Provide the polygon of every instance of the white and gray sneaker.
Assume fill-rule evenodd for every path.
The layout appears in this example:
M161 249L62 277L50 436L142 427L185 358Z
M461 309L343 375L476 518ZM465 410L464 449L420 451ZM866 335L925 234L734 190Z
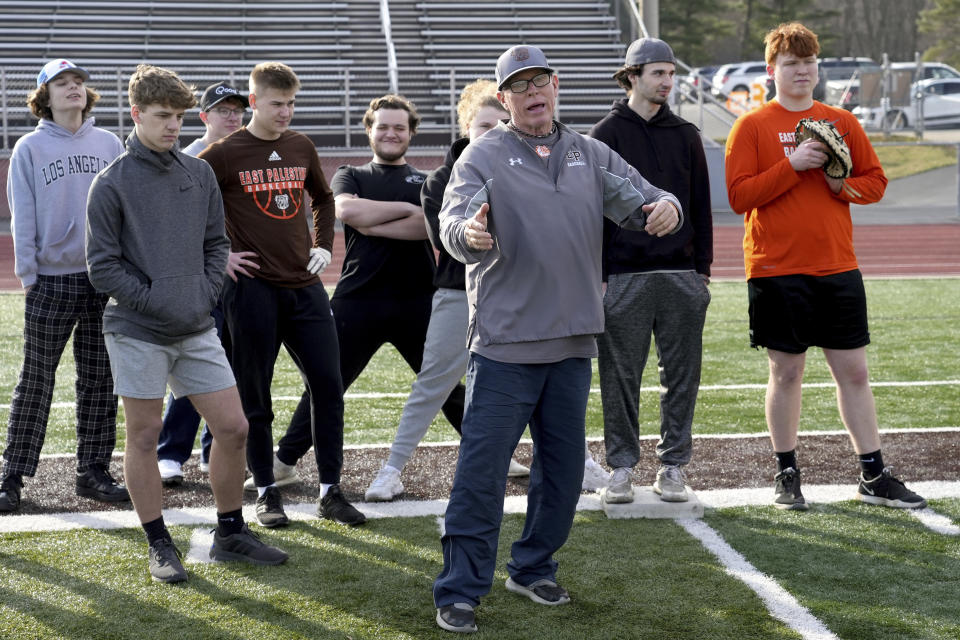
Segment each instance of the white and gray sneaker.
M582 491L598 492L607 487L610 479L610 473L608 472L591 457L585 458L584 471L584 475L582 483Z
M657 473L656 479L653 485L653 491L660 496L662 501L671 502L683 502L688 501L688 496L685 481L685 476L681 468L677 465L661 464Z
M403 492L404 488L400 478L400 471L388 465L384 465L379 471L365 493L364 498L366 502L380 502L391 501Z
M181 464L173 460L167 459L158 459L158 465L161 481L164 486L171 487L175 487L181 485L184 479Z
M296 465L288 465L280 461L275 454L273 460L274 484L278 487L286 486L300 482L300 478L296 471ZM252 476L245 481L243 486L244 491L251 492L258 491Z
M518 477L528 477L530 474L530 469L513 458L511 458L508 470L507 477L515 478Z
M634 492L632 484L633 475L631 468L623 467L614 469L608 486L603 493L603 498L604 502L613 504L630 503L634 501Z

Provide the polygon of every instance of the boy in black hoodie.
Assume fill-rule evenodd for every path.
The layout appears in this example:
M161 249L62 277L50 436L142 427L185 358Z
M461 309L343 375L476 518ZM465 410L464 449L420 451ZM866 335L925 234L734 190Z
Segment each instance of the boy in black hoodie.
M637 411L642 374L649 350L651 332L655 337L660 369L661 401L661 437L656 450L660 465L653 488L666 502L688 500L682 466L689 462L692 452L692 423L700 378L703 326L710 295L708 286L713 253L712 221L706 160L697 127L672 113L667 103L675 75L675 58L668 44L656 38L642 38L629 46L624 65L614 76L629 96L614 103L611 112L588 133L607 144L656 186L677 195L688 222L677 233L660 238L641 232L626 230L605 220L603 270L607 285L604 299L605 333L598 337L600 379L607 463L614 471L603 498L609 503L633 502L632 470L639 460L639 431Z

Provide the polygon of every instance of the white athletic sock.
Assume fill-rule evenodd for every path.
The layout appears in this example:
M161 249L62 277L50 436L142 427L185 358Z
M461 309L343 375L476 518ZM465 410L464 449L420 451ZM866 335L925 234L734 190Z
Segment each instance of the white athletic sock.
M320 498L322 499L326 495L328 490L334 484L320 483Z
M274 483L266 487L257 487L258 494L261 498L269 487L274 487L278 486Z

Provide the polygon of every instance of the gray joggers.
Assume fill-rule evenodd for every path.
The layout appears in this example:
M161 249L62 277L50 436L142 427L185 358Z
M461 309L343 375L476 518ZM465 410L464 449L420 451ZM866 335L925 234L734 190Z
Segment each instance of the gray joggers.
M661 464L687 465L692 455L692 424L700 378L702 351L702 334L710 293L701 275L693 271L616 274L610 274L604 300L605 332L598 337L600 387L604 417L604 430L607 465L613 468L636 466L640 455L639 442L638 407L642 375L649 352L651 333L655 339L660 368L660 393L661 437L656 450Z

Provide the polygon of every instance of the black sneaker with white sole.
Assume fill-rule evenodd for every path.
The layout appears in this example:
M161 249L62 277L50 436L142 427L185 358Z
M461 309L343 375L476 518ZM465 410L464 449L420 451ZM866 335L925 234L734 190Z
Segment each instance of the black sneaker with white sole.
M274 486L266 487L264 494L258 497L255 505L257 521L263 526L270 528L289 525L289 519L285 513L283 506L282 496L280 490Z
M326 519L332 520L338 523L353 526L363 525L366 521L366 516L358 510L346 500L337 484L333 484L328 490L326 494L320 501L318 512L319 516Z
M210 559L217 561L243 561L260 565L278 565L284 563L289 557L287 553L275 547L266 544L244 524L240 532L224 536L220 535L218 530L214 529L214 538L209 554Z
M454 632L470 633L478 631L475 621L474 607L466 603L455 603L437 608L436 623L443 629Z
M181 562L182 554L170 538L163 538L149 545L149 570L153 580L165 583L174 583L186 581L188 576Z
M527 586L522 585L514 581L512 577L507 579L505 586L510 591L527 597L538 604L551 605L551 606L560 605L570 602L570 597L567 591L551 580L545 579L541 579L534 582Z
M775 495L774 506L780 509L791 510L807 510L809 508L801 492L801 475L800 471L791 467L788 467L775 475Z
M867 481L861 473L858 485L857 498L865 503L903 509L921 509L927 506L925 499L906 488L904 483L893 475L893 467L885 467L880 476Z

